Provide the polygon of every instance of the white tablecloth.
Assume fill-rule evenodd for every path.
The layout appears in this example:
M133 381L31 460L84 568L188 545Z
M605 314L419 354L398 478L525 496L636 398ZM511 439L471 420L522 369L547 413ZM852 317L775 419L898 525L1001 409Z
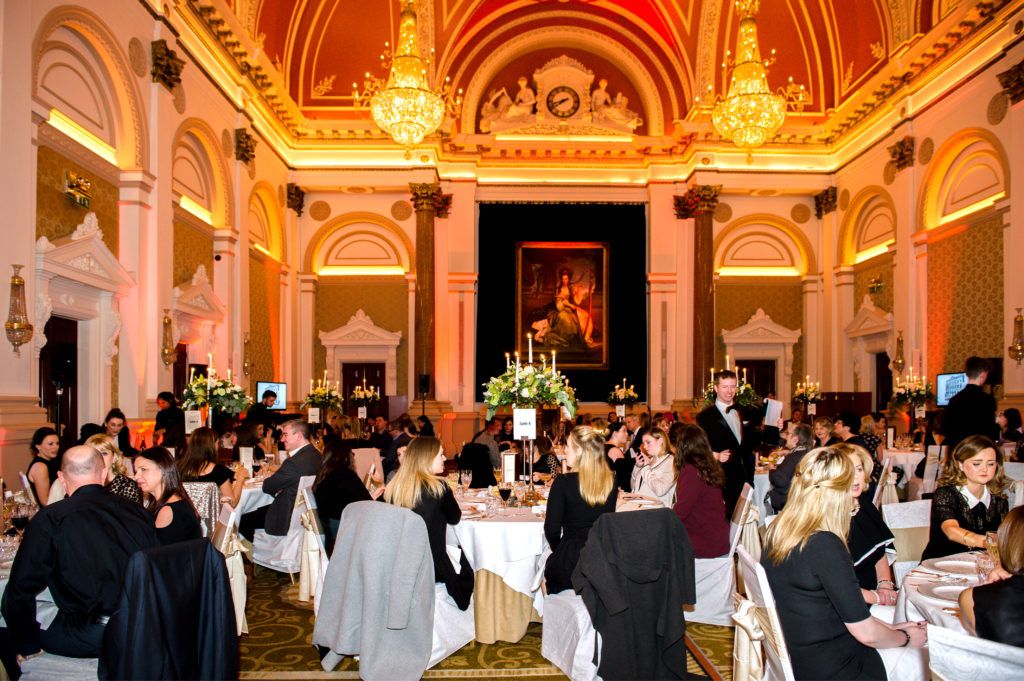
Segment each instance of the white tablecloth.
M515 591L531 596L538 613L543 614L543 592L539 589L531 589L537 572L545 567L538 563L547 546L543 530L543 520L528 508L511 508L508 516L496 516L484 519L464 520L453 528L474 571L486 570L500 576L503 582Z
M905 486L913 475L915 469L919 462L925 458L925 452L912 450L897 450L883 449L882 461L886 458L890 459L893 468L900 468L903 472L903 476L900 483L901 487Z
M238 506L236 510L239 516L270 504L274 501L274 497L263 492L260 484L254 485L245 484L241 493Z
M37 610L37 619L42 629L47 629L56 617L58 610L48 589L45 589L37 598L36 606ZM2 600L3 594L7 586L10 570L4 569L0 571L0 600ZM0 627L6 627L3 617L0 615Z
M901 586L896 606L895 623L914 621L924 621L965 634L967 633L958 616L951 611L947 612L943 608L958 608L957 603L945 600L941 600L926 596L920 592L918 587L935 579L920 575L929 571L919 567L913 574L908 574ZM977 585L976 579L970 579L964 587ZM957 554L949 558L959 558L968 554ZM942 582L933 581L937 584Z

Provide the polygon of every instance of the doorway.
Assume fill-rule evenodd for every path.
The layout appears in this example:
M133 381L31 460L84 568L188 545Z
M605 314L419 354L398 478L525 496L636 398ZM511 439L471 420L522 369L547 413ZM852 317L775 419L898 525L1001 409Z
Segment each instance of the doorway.
M893 385L893 381L892 372L889 367L890 361L887 352L874 353L875 375L875 391L873 397L873 403L872 407L873 411L881 411L887 408L890 399L892 395Z
M40 352L39 365L39 378L41 405L47 412L47 420L54 424L63 444L76 441L78 436L78 369L77 365L78 349L78 324L75 320L54 316L45 323L44 331L47 341Z
M743 373L746 369L746 381L752 385L757 395L764 397L777 396L776 375L776 359L745 359L737 361L737 372L739 377L743 379Z

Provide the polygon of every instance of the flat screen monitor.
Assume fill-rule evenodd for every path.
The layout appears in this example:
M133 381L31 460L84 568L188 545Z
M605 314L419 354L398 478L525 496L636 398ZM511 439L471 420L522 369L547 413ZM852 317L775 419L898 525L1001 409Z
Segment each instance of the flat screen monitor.
M277 394L276 401L268 408L271 410L285 410L287 402L287 384L279 382L258 381L256 391L255 400L259 401L266 390L270 390Z
M967 377L966 373L954 373L938 374L936 381L936 402L937 406L942 407L947 406L950 399L964 388L967 384Z

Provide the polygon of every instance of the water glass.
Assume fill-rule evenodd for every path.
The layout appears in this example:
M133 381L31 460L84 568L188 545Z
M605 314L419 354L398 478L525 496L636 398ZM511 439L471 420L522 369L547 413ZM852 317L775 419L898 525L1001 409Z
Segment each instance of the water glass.
M979 581L984 584L987 580L989 575L994 569L996 564L992 557L987 554L976 554L976 567Z

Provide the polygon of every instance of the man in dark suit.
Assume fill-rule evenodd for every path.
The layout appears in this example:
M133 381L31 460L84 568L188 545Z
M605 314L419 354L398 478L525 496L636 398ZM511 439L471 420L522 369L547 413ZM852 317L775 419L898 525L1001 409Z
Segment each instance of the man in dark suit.
M754 453L756 436L751 428L745 426L741 413L734 402L738 387L737 374L729 369L715 373L715 387L716 401L698 414L697 423L706 433L717 460L721 462L726 477L723 493L729 518L745 483L752 483L754 471Z
M983 435L993 439L998 439L999 429L995 422L996 402L993 396L982 388L987 381L992 368L990 363L984 358L973 356L966 359L965 370L968 380L967 384L961 391L951 398L944 414L943 427L946 437L943 443L951 451L964 439L972 435Z
M411 419L406 413L399 416L396 420L392 421L389 427L392 435L392 440L386 451L381 451L382 461L385 477L398 466L398 450L403 447L407 446L412 439L414 427Z
M272 504L242 515L239 522L239 533L251 541L257 529L264 528L268 534L279 536L287 534L296 497L300 478L307 476L315 476L319 471L322 463L320 453L309 441L312 431L310 426L306 421L297 419L285 422L282 426L281 445L288 453L288 457L274 473L265 479L262 488L263 492L275 497Z

